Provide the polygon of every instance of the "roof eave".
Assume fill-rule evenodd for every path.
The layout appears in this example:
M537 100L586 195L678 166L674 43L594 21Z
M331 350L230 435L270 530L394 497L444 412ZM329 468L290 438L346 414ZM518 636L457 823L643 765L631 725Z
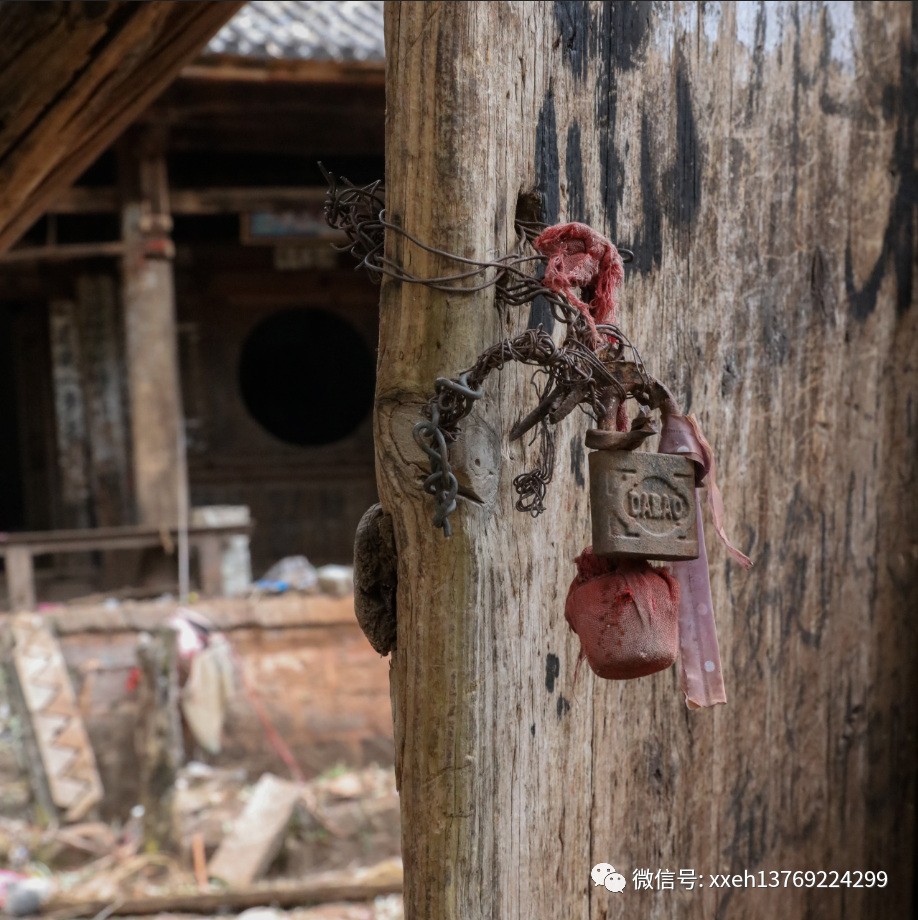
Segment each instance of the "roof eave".
M277 58L258 58L247 56L207 54L200 57L180 72L183 79L247 82L275 82L349 84L380 86L385 84L385 61L325 60Z

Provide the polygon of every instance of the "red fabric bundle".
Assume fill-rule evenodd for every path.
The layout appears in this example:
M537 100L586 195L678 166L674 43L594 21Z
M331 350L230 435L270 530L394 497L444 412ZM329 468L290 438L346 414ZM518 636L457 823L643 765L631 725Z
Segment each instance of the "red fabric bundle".
M616 560L594 556L591 545L575 560L578 572L569 589L565 609L565 619L581 640L581 660L585 656L591 668L599 677L615 680L631 679L652 674L673 665L679 651L678 622L680 586L667 569L654 567L644 560Z
M615 321L617 291L624 278L623 263L616 247L607 239L587 225L580 223L568 223L547 228L534 242L534 249L549 257L543 281L548 288L564 296L586 316L592 326ZM589 303L585 303L574 295L573 287L591 287L593 292Z
M565 297L584 314L593 332L595 344L599 344L600 338L596 331L596 324L614 323L618 290L624 279L623 263L617 248L607 239L587 225L580 223L570 223L546 228L533 243L535 249L549 258L543 281L547 288ZM620 432L628 429L628 418L623 401L619 406L615 425ZM572 291L576 288L593 290L589 303L582 302Z

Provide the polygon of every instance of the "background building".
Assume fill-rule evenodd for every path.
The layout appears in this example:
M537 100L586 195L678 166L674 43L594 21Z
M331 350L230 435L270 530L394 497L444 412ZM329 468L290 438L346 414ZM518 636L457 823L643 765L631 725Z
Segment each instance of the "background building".
M212 40L206 50L0 261L0 427L0 531L37 531L141 524L174 527L186 482L178 432L184 430L187 446L187 482L191 505L246 505L256 523L251 540L255 576L281 557L302 553L318 564L350 561L355 523L375 498L371 413L378 328L377 290L334 252L322 216L325 183L316 161L358 183L383 177L384 79L381 3L254 2L245 7ZM53 600L140 583L165 589L175 577L174 561L150 560L150 553L111 552L38 558L38 600Z

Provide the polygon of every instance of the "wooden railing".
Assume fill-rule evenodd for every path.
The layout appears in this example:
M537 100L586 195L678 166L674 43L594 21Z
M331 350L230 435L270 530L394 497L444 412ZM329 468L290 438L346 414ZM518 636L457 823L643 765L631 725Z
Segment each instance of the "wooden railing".
M161 528L138 525L116 527L11 533L0 533L0 554L5 560L10 609L14 611L35 609L36 601L33 559L36 555L105 550L142 549L161 546L167 549L177 544L178 534L176 528ZM197 549L200 567L202 594L215 595L221 591L221 558L224 541L231 536L250 533L255 524L250 523L203 527L195 525L188 530L189 544Z

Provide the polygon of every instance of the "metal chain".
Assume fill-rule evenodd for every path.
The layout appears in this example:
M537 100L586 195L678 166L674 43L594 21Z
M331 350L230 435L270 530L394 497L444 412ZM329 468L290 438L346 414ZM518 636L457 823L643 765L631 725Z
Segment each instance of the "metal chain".
M417 423L413 429L413 436L417 444L429 457L431 472L423 484L424 491L436 497L437 505L433 521L435 527L443 527L445 537L452 535L448 517L456 508L456 497L458 493L458 482L450 468L446 435L441 427L440 408L432 399L428 404L429 417ZM468 383L468 372L459 375L458 380L437 377L436 386L437 397L444 392L456 395L465 402L461 417L469 414L475 401L483 397L481 387L473 388Z

